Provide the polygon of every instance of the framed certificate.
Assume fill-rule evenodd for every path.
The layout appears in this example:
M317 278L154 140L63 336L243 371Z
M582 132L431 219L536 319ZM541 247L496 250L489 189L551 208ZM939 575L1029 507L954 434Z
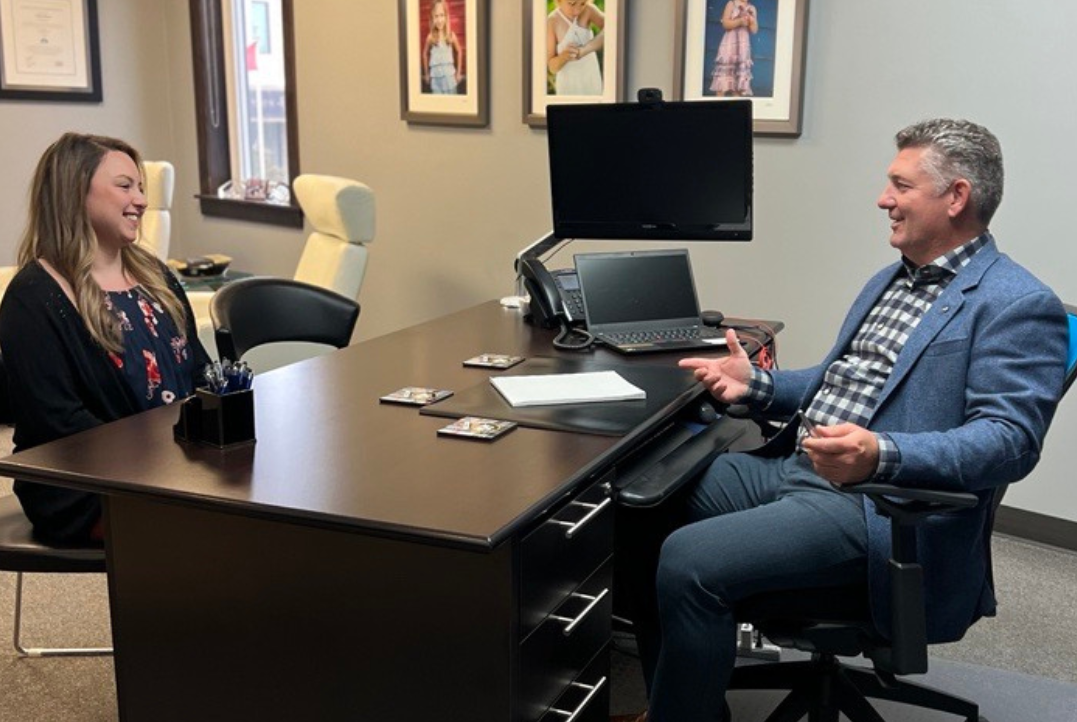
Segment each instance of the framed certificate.
M78 102L98 102L102 101L100 58L96 0L0 0L0 100L16 100Z

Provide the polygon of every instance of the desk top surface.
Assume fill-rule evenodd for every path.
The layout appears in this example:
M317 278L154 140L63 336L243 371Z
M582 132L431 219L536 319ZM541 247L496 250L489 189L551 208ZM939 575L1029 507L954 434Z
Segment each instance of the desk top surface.
M669 407L626 436L614 437L520 428L491 443L439 437L436 433L448 420L420 414L415 407L379 403L379 397L408 384L462 390L486 380L495 370L463 367L461 361L482 352L515 353L531 357L558 355L550 344L553 334L521 323L518 311L489 303L261 375L255 380L256 443L225 449L173 441L172 427L178 417L177 407L162 407L0 459L0 474L112 494L132 493L220 510L373 531L482 549L491 549L602 468L677 410ZM645 363L674 364L677 356L664 354L647 357ZM595 354L623 364L625 358L601 350Z

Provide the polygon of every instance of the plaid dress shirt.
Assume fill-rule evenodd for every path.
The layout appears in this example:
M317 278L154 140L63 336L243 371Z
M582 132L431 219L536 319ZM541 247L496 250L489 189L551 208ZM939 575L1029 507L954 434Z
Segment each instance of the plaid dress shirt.
M924 315L954 277L991 238L985 233L921 267L916 267L907 259L903 259L904 271L899 272L867 316L844 354L833 362L825 372L823 384L805 410L806 416L819 425L831 425L848 422L867 427L882 390L905 343ZM753 367L745 402L765 406L771 402L773 385L769 372ZM895 472L900 464L900 451L886 433L876 433L880 451L876 477L884 478ZM797 447L808 432L801 427Z

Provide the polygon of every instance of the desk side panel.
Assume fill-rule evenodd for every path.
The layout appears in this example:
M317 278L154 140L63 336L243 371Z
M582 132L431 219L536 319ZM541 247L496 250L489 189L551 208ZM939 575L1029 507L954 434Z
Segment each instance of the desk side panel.
M510 650L516 627L512 598L511 554L507 546L484 554L189 508L135 498L108 498L110 588L121 720L162 722L200 720L417 720L424 719L505 720L510 718Z

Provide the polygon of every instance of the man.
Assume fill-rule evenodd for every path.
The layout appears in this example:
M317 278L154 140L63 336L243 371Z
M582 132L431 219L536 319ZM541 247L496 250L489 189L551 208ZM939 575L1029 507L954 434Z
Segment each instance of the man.
M992 489L1022 479L1034 467L1061 391L1068 335L1063 305L1048 288L998 250L987 228L1002 195L1003 169L998 140L986 129L970 122L940 119L915 124L897 133L897 152L878 205L890 218L890 243L903 257L870 280L852 306L833 349L819 366L803 370L766 372L753 367L730 330L728 358L681 360L721 403L750 403L775 418L792 419L802 409L814 430L791 422L772 443L784 451L773 458L735 454L720 455L691 491L685 509L687 524L671 534L662 546L656 582L661 635L654 619L640 619L640 643L651 706L648 722L710 722L729 718L724 696L735 659L735 606L739 600L766 591L869 582L879 630L886 634L888 591L884 569L890 550L889 526L860 495L842 493L833 487L875 479L897 484L971 491L981 498L976 508L938 518L920 534L930 641L957 640L977 618L994 613L995 602L988 575L986 529Z

